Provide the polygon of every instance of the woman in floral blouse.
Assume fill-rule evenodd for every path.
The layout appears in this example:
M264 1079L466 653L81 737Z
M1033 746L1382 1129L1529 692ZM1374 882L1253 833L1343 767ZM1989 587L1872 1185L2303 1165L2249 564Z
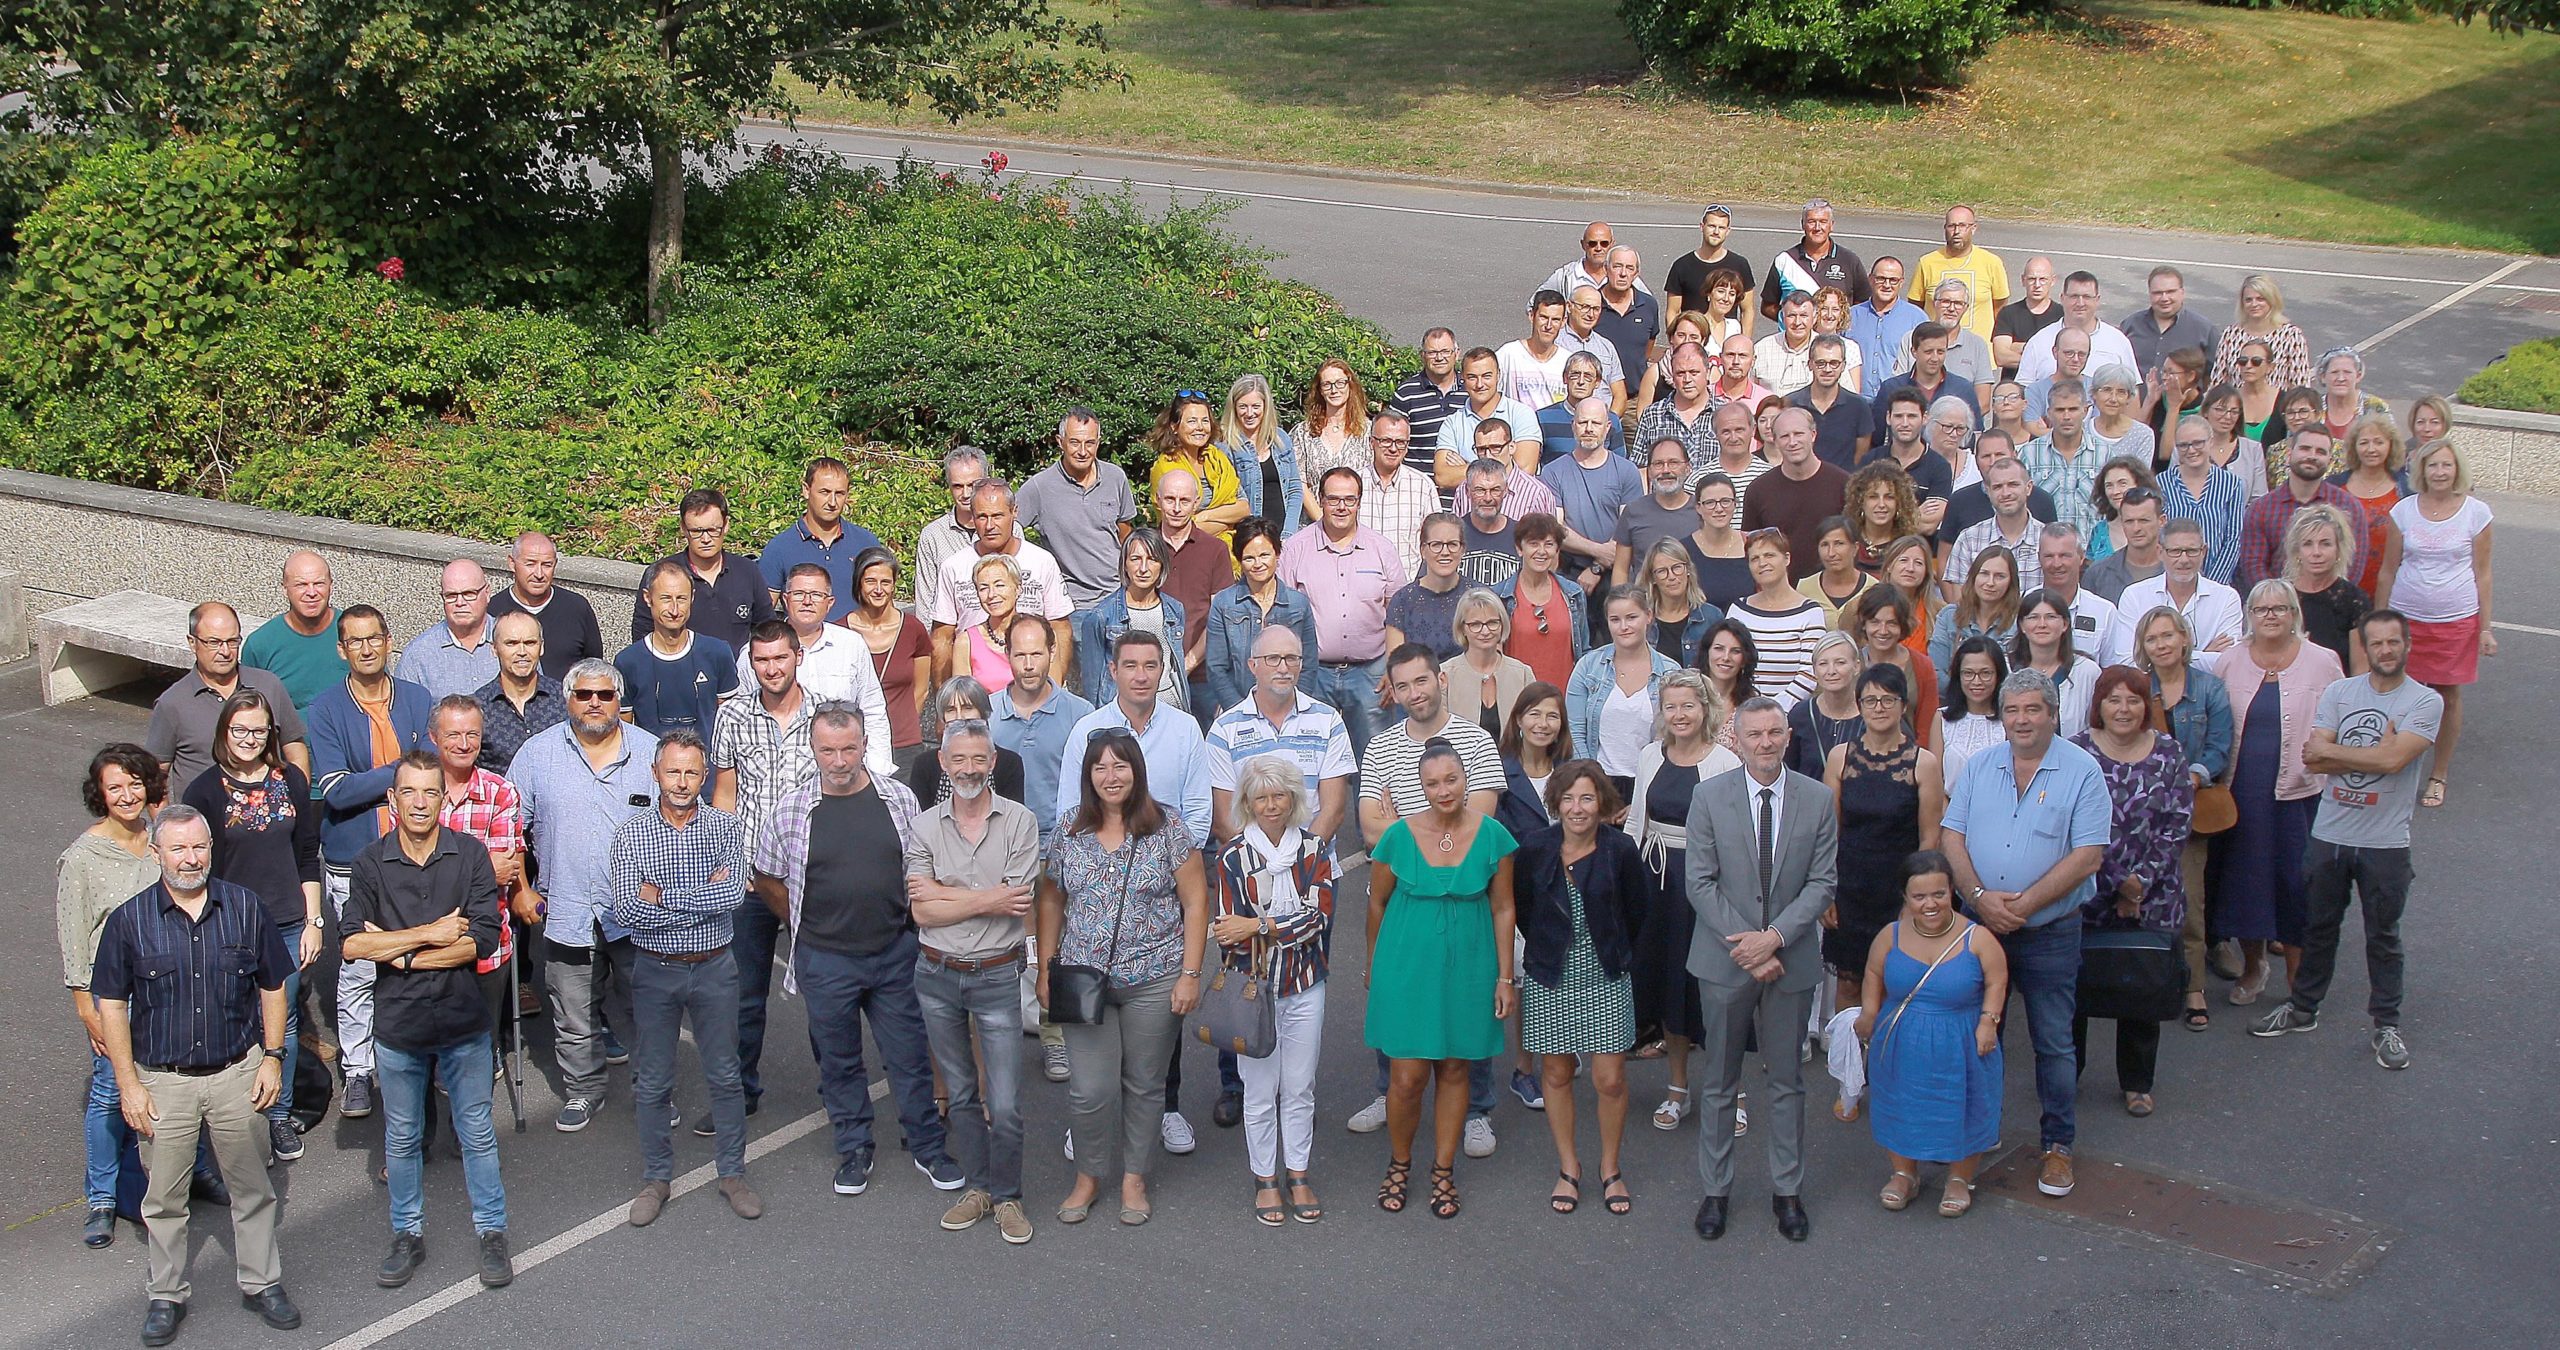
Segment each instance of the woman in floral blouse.
M2151 696L2148 677L2131 667L2115 666L2100 674L2094 686L2090 728L2073 739L2096 757L2113 803L2113 835L2096 874L2096 892L2085 908L2084 921L2089 928L2137 928L2177 936L2184 922L2187 899L2180 860L2191 826L2195 789L2178 742L2160 731L2161 715ZM2129 1115L2151 1115L2160 1023L2118 1021L2116 1036L2117 1075ZM2075 1044L2084 1063L2087 1055L2088 1018L2074 1021Z
M1038 974L1038 998L1050 1007L1052 967L1060 963L1106 971L1103 1017L1096 1024L1063 1026L1070 1067L1071 1140L1080 1139L1077 1181L1057 1214L1064 1224L1086 1220L1117 1145L1122 1168L1120 1221L1135 1226L1151 1218L1146 1181L1163 1114L1164 1076L1184 1016L1197 1008L1209 921L1204 866L1180 820L1151 798L1140 744L1126 729L1098 729L1082 749L1080 804L1054 838L1037 899L1038 950L1056 955Z

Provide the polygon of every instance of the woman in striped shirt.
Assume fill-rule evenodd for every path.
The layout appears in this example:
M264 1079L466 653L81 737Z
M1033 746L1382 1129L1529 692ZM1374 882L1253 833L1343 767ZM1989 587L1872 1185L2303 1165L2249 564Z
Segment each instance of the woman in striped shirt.
M1744 554L1757 590L1727 609L1727 617L1748 631L1757 654L1756 688L1789 708L1812 692L1812 648L1829 627L1823 607L1799 593L1789 575L1790 547L1784 531L1768 527L1747 535Z
M1303 831L1311 815L1302 772L1287 755L1257 755L1240 768L1233 800L1232 839L1218 855L1211 932L1231 970L1257 968L1268 982L1278 1036L1271 1055L1236 1060L1244 1083L1243 1125L1255 1184L1254 1213L1260 1223L1277 1226L1289 1218L1312 1224L1323 1216L1308 1175L1315 1117L1314 1078L1321 1045L1335 879L1335 856L1331 843ZM1277 1167L1286 1155L1286 1199Z

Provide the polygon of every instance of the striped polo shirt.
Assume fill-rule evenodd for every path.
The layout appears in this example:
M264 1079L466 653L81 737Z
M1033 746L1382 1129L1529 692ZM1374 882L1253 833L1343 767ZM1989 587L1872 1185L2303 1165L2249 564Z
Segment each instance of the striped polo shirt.
M1351 776L1357 767L1347 730L1338 711L1302 692L1296 693L1293 709L1278 727L1261 713L1252 694L1214 720L1208 733L1210 786L1215 790L1233 792L1242 766L1257 755L1283 753L1299 765L1311 808L1322 780Z

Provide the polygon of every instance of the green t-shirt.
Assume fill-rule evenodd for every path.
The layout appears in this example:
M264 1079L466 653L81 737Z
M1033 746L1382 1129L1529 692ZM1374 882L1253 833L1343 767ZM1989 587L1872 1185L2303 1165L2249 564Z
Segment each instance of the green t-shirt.
M345 679L349 670L338 648L338 620L334 612L323 632L307 636L293 629L284 615L278 615L261 625L244 643L241 659L244 665L269 671L283 683L298 711L306 711L321 691Z

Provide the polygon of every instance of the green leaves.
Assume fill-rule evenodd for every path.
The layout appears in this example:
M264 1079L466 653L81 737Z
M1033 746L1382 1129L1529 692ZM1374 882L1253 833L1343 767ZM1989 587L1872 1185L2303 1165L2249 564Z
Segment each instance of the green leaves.
M1678 79L1724 81L1766 93L1862 92L1948 85L2005 30L2011 0L1620 0L1619 11L1636 43L1656 70Z

